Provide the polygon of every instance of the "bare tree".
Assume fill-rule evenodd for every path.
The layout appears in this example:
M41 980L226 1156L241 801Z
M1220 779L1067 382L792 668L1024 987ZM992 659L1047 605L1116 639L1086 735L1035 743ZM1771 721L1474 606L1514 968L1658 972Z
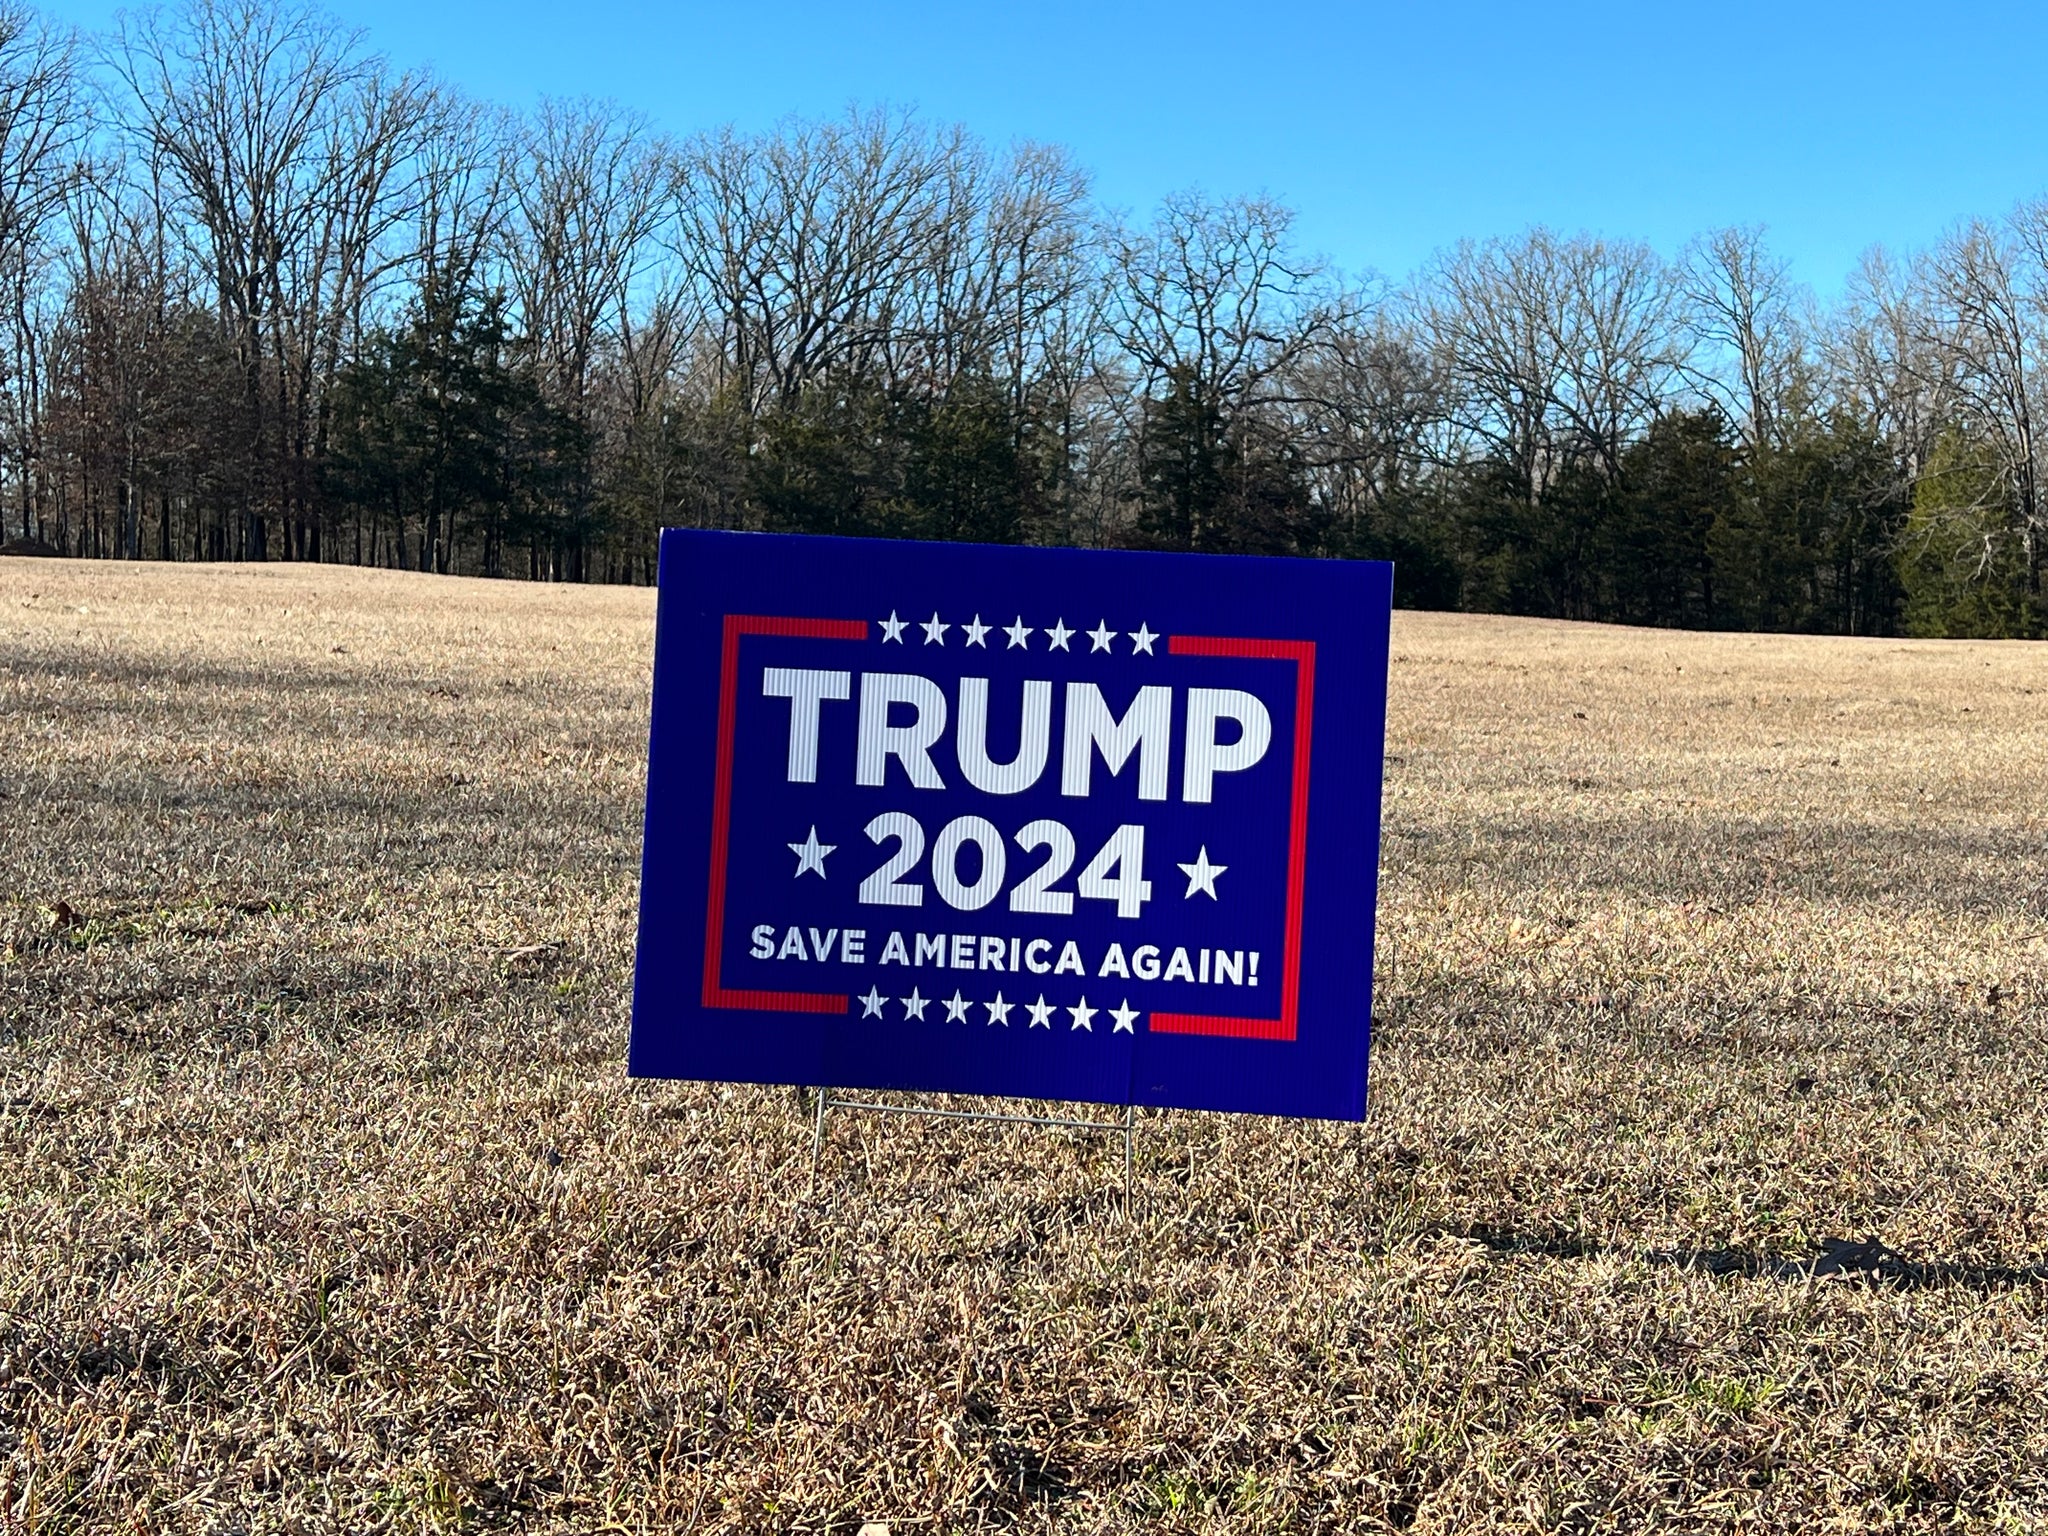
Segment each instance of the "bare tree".
M1623 446L1644 428L1672 393L1689 350L1676 322L1678 291L1663 265L1646 246L1587 237L1564 239L1538 227L1516 242L1465 243L1435 261L1425 275L1419 307L1447 382L1452 423L1472 441L1508 464L1525 496L1535 502L1567 459L1584 453L1615 473Z
M79 506L89 523L100 513L106 491L112 490L115 554L138 559L141 547L139 497L155 435L151 429L171 383L159 373L169 351L163 331L168 309L168 277L154 205L127 185L115 167L78 177L69 205L69 294L62 319L51 328L52 375L49 392L59 435L79 473Z
M1719 229L1693 242L1681 260L1680 274L1694 332L1720 367L1696 375L1737 424L1751 448L1776 441L1782 419L1812 393L1810 370L1797 304L1799 294L1787 263L1769 255L1760 228Z
M752 139L727 133L694 142L678 159L678 256L699 286L734 372L755 410L793 401L812 380L836 371L940 390L961 371L983 370L1004 378L1020 411L1026 386L1093 283L1084 176L1062 150L1026 144L999 158L988 155L957 129L927 129L912 119L874 114L818 125L791 124Z
M546 102L522 139L513 189L516 219L504 252L523 330L548 390L572 409L585 397L590 369L606 329L626 305L653 252L651 240L662 215L662 174L658 151L642 118L604 103Z
M130 93L138 131L151 153L161 157L183 212L194 257L212 279L223 327L231 337L242 369L248 482L240 487L241 519L233 553L243 559L268 555L268 514L282 505L281 450L287 437L281 393L288 369L279 369L286 271L300 259L318 217L324 108L333 97L364 79L355 37L309 10L277 10L253 0L196 0L173 22L153 13L121 22L108 57Z
M984 247L990 272L988 318L992 367L1008 384L1015 414L1025 416L1034 382L1046 381L1063 408L1078 378L1089 370L1088 347L1076 342L1099 321L1101 296L1087 209L1088 178L1061 148L1025 144L1012 153L985 217Z
M1291 213L1267 199L1212 202L1196 193L1167 198L1149 228L1111 230L1109 322L1132 378L1133 417L1125 426L1141 481L1129 493L1151 535L1181 547L1287 547L1300 506L1285 462L1293 366L1330 328L1336 316L1319 266L1291 249Z
M592 418L592 373L605 348L622 344L629 311L656 251L653 237L664 215L663 151L639 117L603 103L547 102L521 136L512 191L516 212L501 248L526 348L546 396L583 437L583 449L571 453L563 509L566 538L544 549L536 537L528 551L533 575L585 575L587 519L593 487L587 449L596 426Z
M241 489L242 532L233 553L251 559L268 555L269 517L282 517L288 555L319 557L310 472L324 434L323 399L345 352L358 339L372 295L397 258L387 242L409 217L416 193L410 166L433 116L433 92L414 76L389 77L381 60L362 54L358 37L313 10L248 0L196 0L172 21L153 14L121 24L108 55L128 90L144 146L165 168L195 258L212 277L221 319L244 369L248 480Z
M2006 500L2030 592L2040 593L2044 527L2038 442L2044 317L2048 317L2048 205L2019 208L2003 229L1976 219L1941 241L1921 265L1918 345L1909 355L1910 365L1925 371L1924 386L1939 391L1948 406L1947 417L1996 459L1995 493ZM1982 545L1981 563L1988 566L2004 531L2000 519L1975 515L1946 521ZM1978 515L1990 509L1964 504L1949 509Z
M72 185L89 124L76 45L71 36L40 21L29 7L10 0L0 6L0 277L6 292L4 375L7 411L7 458L12 460L22 534L31 537L39 520L41 402L47 384L42 339L47 330L38 311L48 303L40 282L51 261L45 238Z
M1441 452L1430 438L1444 411L1444 383L1436 361L1407 320L1388 305L1359 296L1346 306L1346 317L1301 358L1290 393L1300 399L1299 431L1323 501L1355 535L1369 518L1418 485Z
M1933 328L1922 312L1922 295L1915 291L1914 275L1877 246L1866 252L1849 280L1844 298L1818 334L1825 389L1832 404L1865 423L1897 453L1910 474L1919 474L1950 411L1952 393L1939 349L1932 345Z
M322 164L316 172L317 209L297 261L281 269L276 301L283 324L273 327L272 344L287 431L287 555L319 559L319 526L311 474L325 452L333 386L343 362L359 350L368 321L388 280L404 271L410 243L405 237L416 218L425 189L420 163L423 141L436 124L436 94L424 81L412 76L387 77L380 63L373 64L324 114Z
M1152 226L1144 231L1113 231L1110 240L1115 273L1111 317L1120 343L1150 390L1169 377L1186 378L1203 398L1222 407L1245 398L1281 373L1328 325L1329 315L1314 287L1321 268L1294 255L1288 243L1293 214L1270 199L1250 199L1218 203L1189 192L1168 198Z
M418 134L408 206L412 221L399 252L400 289L412 303L431 293L476 294L489 284L492 261L500 251L508 217L508 189L514 177L512 134L502 113L465 99L444 86L435 90Z

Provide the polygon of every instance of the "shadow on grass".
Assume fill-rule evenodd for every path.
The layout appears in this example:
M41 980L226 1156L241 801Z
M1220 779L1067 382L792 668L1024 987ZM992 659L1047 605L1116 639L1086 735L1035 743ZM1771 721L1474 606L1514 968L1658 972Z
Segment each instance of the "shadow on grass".
M1725 1248L1652 1250L1635 1255L1646 1263L1699 1272L1718 1277L1773 1279L1800 1282L1819 1279L1910 1289L1948 1288L1989 1291L2032 1285L2048 1285L2048 1262L2019 1266L1981 1265L1952 1260L1915 1261L1895 1252L1878 1239L1822 1238L1813 1254L1803 1258ZM1481 1227L1458 1234L1499 1254L1526 1254L1565 1260L1627 1254L1625 1250L1567 1239L1531 1238L1498 1229Z

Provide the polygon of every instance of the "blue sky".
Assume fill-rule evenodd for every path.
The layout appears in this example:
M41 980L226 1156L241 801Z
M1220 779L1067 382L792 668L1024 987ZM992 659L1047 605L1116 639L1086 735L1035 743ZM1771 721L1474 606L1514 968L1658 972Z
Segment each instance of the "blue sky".
M329 8L397 62L428 65L475 94L519 106L546 94L611 96L674 131L835 113L850 103L908 105L997 141L1027 138L1066 143L1092 171L1102 201L1141 211L1172 189L1272 193L1299 210L1302 242L1348 271L1401 275L1457 237L1511 233L1533 223L1647 239L1669 254L1695 231L1728 223L1761 223L1801 278L1830 295L1868 244L1923 245L1956 219L2048 191L2048 98L2035 87L2048 60L2048 6L1771 4L1501 5L1041 3L1028 6L913 3L629 4L614 1L334 0ZM80 25L104 26L115 5L89 0L51 8Z

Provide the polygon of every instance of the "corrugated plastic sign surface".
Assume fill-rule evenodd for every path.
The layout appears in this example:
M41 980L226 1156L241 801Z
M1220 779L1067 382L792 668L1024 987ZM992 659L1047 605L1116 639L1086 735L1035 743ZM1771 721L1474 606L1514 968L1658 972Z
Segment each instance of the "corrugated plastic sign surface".
M1392 570L1385 564L1039 549L674 531L662 535L649 784L630 1067L639 1076L976 1093L1343 1118L1364 1114Z

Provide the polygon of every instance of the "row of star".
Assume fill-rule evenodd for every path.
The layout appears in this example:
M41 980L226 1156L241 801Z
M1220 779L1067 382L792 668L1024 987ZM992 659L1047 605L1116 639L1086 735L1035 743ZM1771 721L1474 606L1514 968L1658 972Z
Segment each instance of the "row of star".
M1140 1012L1131 1008L1125 998L1115 1010L1089 1006L1084 995L1077 1004L1063 1008L1047 1003L1042 991L1035 1002L1006 1001L999 990L994 1000L977 1004L988 1012L984 1023L1009 1025L1011 1011L1021 1007L1029 1016L1027 1028L1052 1028L1052 1015L1063 1010L1071 1017L1070 1029L1093 1032L1092 1019L1098 1014L1105 1014L1113 1021L1111 1032L1133 1033ZM968 1022L970 1009L976 1005L957 988L952 998L924 998L915 987L910 995L900 998L904 1020L924 1021L926 1007L943 1006L946 1010L946 1022ZM867 995L854 998L863 1005L862 1018L887 1018L884 1008L892 1000L882 995L876 986Z
M936 610L929 620L921 622L902 620L893 608L888 618L879 621L884 643L904 644L903 632L914 625L923 631L925 645L945 645L945 632L958 626L963 632L965 646L987 648L986 636L999 632L1008 637L1008 648L1028 648L1028 638L1039 630L1024 625L1020 614L1009 627L983 624L978 613L966 625L943 622ZM1061 617L1044 630L1048 649L1071 652L1069 642L1079 634L1091 640L1090 654L1104 652L1114 654L1112 643L1120 633L1109 630L1103 619L1092 632L1070 629ZM1152 646L1162 637L1142 622L1136 630L1127 632L1132 643L1131 654L1157 655Z
M1204 843L1200 848L1196 862L1176 864L1189 880L1184 899L1191 899L1197 894L1206 894L1213 900L1220 900L1215 884L1216 878L1227 871L1229 865L1210 863ZM812 824L805 842L785 844L799 859L793 878L799 878L807 872L815 872L821 880L828 878L823 860L840 846L822 844L819 840L816 825Z

